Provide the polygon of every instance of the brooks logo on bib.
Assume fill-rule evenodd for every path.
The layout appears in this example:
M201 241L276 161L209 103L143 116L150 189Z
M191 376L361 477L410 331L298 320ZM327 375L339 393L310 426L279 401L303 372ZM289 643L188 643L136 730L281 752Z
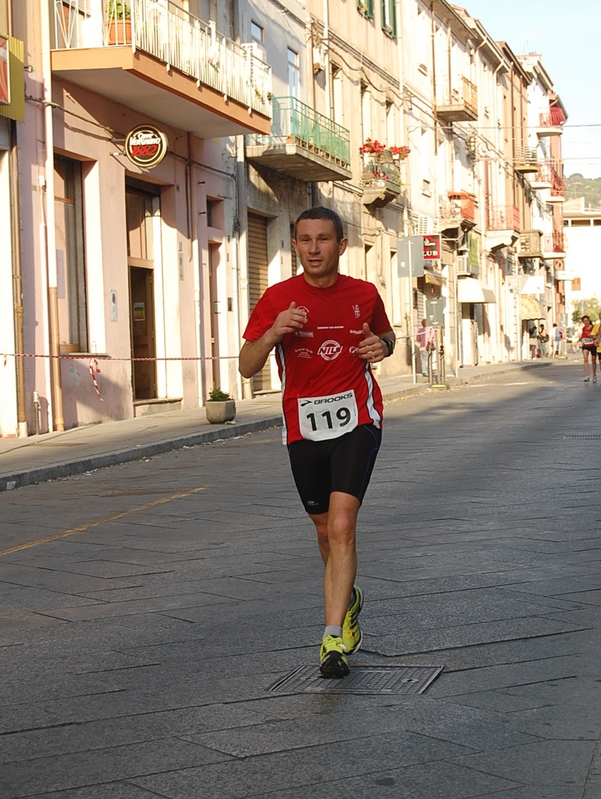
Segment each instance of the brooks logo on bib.
M338 394L311 398L299 398L298 402L300 431L303 438L314 441L321 441L336 438L354 429L358 423L358 410L354 391L350 390Z

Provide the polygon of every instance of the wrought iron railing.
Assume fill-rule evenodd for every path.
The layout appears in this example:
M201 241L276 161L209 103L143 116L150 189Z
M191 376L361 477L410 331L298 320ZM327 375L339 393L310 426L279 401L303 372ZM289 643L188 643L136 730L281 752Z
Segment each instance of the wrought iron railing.
M544 240L543 249L545 253L560 253L564 254L566 250L566 239L564 233L559 231L555 231L552 233L544 236Z
M510 230L519 231L521 226L520 212L518 207L511 205L505 206L489 206L487 213L487 228L492 231L505 230Z
M169 68L173 68L228 97L268 117L271 109L271 68L256 55L254 44L239 45L216 31L214 23L205 23L170 0L124 0L118 3L104 1L102 13L95 11L96 5L87 0L54 0L55 49L102 47L117 45L129 46L154 56Z
M350 166L350 131L293 97L274 97L272 108L272 123L270 136L255 134L246 135L247 145L267 145L273 143L294 143L326 159L345 167Z
M514 158L514 165L517 169L522 168L536 168L538 164L537 150L529 148L519 147L515 149Z
M563 126L567 119L567 118L563 110L560 106L551 106L548 113L543 113L539 115L539 127L543 128L554 127L559 127Z

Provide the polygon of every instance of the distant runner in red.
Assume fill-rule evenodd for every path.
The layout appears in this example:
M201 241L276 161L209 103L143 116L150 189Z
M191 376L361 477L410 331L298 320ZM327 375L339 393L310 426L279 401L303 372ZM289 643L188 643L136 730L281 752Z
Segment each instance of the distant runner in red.
M292 471L300 498L317 531L319 549L325 566L324 585L325 629L320 651L320 670L325 677L342 677L349 674L348 655L360 648L362 636L358 618L363 602L362 592L354 583L357 566L355 539L357 516L380 448L383 411L381 392L369 366L393 354L395 337L376 286L338 273L339 261L348 244L339 215L327 208L316 207L303 212L296 221L294 246L304 272L267 289L251 314L239 359L240 373L248 379L261 370L275 346L283 393L284 437L288 448Z

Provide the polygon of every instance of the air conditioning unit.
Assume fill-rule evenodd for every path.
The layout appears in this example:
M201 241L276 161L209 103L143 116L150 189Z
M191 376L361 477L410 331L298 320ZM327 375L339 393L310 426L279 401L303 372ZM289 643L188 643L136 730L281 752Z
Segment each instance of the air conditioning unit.
M472 272L469 262L469 255L457 255L457 265L456 272L457 276L471 276Z

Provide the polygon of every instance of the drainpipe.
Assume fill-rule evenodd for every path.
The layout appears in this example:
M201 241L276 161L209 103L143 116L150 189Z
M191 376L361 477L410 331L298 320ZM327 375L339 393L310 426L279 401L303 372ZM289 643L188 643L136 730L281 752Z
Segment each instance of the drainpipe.
M18 166L17 129L15 120L10 120L10 172L11 240L13 279L13 294L15 337L15 351L17 355L24 353L24 319L21 251L20 220L21 216L20 209ZM24 357L15 358L16 378L18 437L28 437L28 432L25 395L25 368Z
M42 70L44 89L44 120L46 153L45 158L45 235L49 314L49 347L51 358L51 376L53 419L53 428L57 431L64 431L63 401L60 358L60 343L58 301L58 282L56 252L54 199L55 195L54 182L54 162L53 117L50 45L51 38L49 4L42 1L40 5L41 14Z
M323 36L324 52L324 79L326 98L326 115L331 121L331 87L330 83L331 79L330 70L330 56L329 33L329 0L323 0L324 28Z

